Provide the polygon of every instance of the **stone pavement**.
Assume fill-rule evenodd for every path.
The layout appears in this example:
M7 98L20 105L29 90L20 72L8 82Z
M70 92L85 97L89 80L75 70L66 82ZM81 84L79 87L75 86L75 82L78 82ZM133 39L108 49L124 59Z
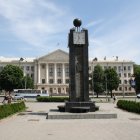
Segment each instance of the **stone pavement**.
M7 118L0 121L0 140L86 140L140 140L140 115L133 113L131 113L118 109L115 104L111 103L96 103L100 108L100 112L116 112L118 116L117 119L90 119L84 120L86 119L70 120L46 120L46 118L45 113L50 109L56 109L57 105L61 105L63 103L39 103L36 102L32 103L26 103L27 108L28 107L27 111Z

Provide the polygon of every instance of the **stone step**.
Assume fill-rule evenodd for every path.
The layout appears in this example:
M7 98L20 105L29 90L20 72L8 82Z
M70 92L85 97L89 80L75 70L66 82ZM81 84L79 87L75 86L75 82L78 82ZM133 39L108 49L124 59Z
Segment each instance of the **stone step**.
M60 112L62 113L58 112L48 112L46 118L47 119L113 119L117 118L117 114L115 113L97 113L93 112L83 113L70 113Z

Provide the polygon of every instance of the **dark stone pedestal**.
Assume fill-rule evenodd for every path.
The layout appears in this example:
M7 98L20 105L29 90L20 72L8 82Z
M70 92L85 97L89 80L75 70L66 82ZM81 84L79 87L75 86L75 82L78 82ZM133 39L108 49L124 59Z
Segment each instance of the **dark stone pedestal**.
M95 102L88 101L86 102L65 102L65 105L63 106L58 106L59 111L62 112L67 112L76 113L80 113L93 112L99 109L96 105L95 107Z

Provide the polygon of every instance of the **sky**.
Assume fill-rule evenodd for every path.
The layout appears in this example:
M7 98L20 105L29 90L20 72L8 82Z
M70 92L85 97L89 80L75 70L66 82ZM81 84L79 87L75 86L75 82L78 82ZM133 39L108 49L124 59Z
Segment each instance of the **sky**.
M126 60L131 60L140 65L140 0L0 0L0 56L7 57L21 57L25 58L30 57L40 57L58 49L61 49L67 52L69 51L68 44L68 35L70 28L73 28L73 21L75 18L79 18L83 21L81 27L88 29L89 33L89 58L96 58L103 59L106 55L106 58L112 58L117 56L121 59Z

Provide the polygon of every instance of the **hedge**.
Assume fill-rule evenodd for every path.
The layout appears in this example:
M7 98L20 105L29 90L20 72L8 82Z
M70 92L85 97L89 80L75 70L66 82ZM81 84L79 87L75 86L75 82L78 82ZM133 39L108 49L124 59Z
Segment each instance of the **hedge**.
M123 100L119 100L117 103L117 107L123 109L127 111L136 113L140 114L140 102L131 101Z
M70 97L37 97L37 101L40 102L63 102L67 100L68 102L69 98Z
M25 109L26 107L24 102L20 102L18 103L14 103L10 104L0 105L0 119L7 117L15 113Z

